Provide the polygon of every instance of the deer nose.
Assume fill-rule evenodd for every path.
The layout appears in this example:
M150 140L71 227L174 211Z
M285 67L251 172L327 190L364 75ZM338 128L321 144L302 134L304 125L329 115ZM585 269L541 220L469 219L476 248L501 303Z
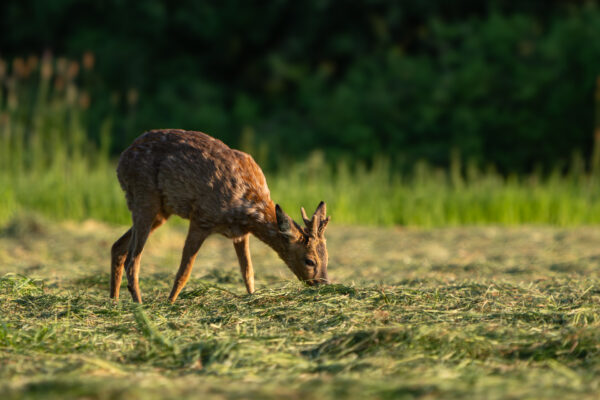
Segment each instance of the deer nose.
M326 285L330 284L330 282L327 277L323 277L325 278L317 278L310 280L309 279L309 284L312 286Z

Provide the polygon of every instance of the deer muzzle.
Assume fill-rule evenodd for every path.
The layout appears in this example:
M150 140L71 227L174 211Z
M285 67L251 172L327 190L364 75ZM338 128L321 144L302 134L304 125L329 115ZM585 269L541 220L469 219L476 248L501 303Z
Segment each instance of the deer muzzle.
M306 283L311 286L315 286L331 284L327 277L319 277L321 278L316 278L307 280Z

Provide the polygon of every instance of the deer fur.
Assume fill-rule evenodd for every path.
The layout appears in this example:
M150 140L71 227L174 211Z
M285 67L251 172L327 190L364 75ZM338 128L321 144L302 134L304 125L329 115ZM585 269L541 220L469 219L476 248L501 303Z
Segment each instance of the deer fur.
M117 169L118 180L125 193L133 224L131 228L113 244L111 251L111 298L118 300L122 275L125 268L130 293L135 302L142 302L138 281L141 256L147 237L173 214L191 220L180 265L169 299L173 303L188 280L198 251L204 240L212 233L218 233L232 239L246 288L249 294L254 293L254 274L249 247L249 234L252 234L272 248L300 280L312 285L328 283L327 270L328 257L324 232L330 218L326 216L326 204L321 202L310 220L302 207L303 227L291 219L279 206L273 203L263 172L250 155L230 148L221 141L200 132L177 130L154 130L145 133L135 140L121 155Z

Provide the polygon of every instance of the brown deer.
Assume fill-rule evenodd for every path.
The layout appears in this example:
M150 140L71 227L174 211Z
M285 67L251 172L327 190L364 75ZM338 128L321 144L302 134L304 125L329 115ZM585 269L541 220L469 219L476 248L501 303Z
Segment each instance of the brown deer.
M111 298L118 300L120 286L124 267L127 275L128 287L134 302L142 302L138 281L142 250L150 233L160 226L173 214L191 220L180 265L169 299L173 303L188 280L198 251L204 240L212 233L219 233L232 239L248 294L254 293L254 273L249 250L249 233L254 235L273 249L300 280L312 285L328 283L327 270L328 256L324 232L330 218L326 216L326 205L321 201L311 219L301 208L305 227L300 226L272 201L263 172L250 155L230 148L221 141L200 132L177 130L154 130L145 133L135 140L121 155L117 169L118 180L126 194L127 204L132 216L133 226L113 244L111 251Z

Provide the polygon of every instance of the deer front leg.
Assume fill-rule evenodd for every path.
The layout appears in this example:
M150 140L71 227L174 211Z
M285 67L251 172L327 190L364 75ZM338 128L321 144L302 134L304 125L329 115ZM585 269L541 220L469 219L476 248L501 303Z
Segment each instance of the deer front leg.
M248 293L251 294L254 292L254 273L250 255L249 240L249 236L247 233L246 235L233 239L234 246L238 259L243 279Z
M184 247L180 266L176 276L174 284L171 292L169 298L170 303L174 303L181 291L189 279L196 256L203 242L210 233L210 232L197 227L192 220L191 222Z

